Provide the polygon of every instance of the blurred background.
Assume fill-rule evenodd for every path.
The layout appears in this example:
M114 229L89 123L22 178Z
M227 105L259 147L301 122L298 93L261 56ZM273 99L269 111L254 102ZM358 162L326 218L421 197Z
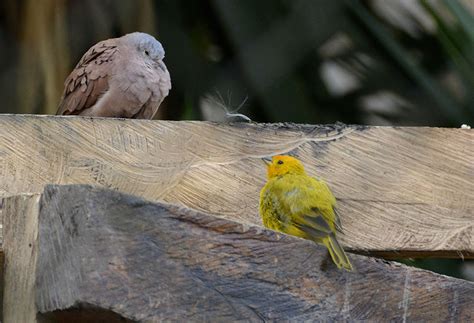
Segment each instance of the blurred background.
M134 31L148 32L162 42L166 51L165 62L171 74L173 88L158 113L158 118L180 120L189 119L226 121L224 106L231 112L237 110L255 121L264 122L290 121L304 123L330 123L337 122L377 125L414 125L460 127L462 123L474 125L474 0L395 0L331 0L207 0L197 1L175 0L1 0L0 8L0 113L21 113L54 114L62 92L64 80L85 51L98 41ZM406 260L406 262L455 276L474 280L474 262L458 260Z

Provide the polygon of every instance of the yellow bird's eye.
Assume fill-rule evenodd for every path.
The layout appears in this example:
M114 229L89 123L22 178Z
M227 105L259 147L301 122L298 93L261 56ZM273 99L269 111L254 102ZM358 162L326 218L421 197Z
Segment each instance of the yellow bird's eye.
M277 163L281 165L282 163L283 165L283 161L282 160L278 160L278 162Z

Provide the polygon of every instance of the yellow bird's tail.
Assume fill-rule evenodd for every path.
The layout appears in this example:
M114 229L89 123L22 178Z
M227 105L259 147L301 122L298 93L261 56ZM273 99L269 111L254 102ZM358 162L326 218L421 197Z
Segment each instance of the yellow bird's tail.
M343 268L347 270L348 271L352 271L353 268L346 254L333 233L332 232L329 236L323 239L323 243L327 248L329 252L332 259L337 266L339 268Z

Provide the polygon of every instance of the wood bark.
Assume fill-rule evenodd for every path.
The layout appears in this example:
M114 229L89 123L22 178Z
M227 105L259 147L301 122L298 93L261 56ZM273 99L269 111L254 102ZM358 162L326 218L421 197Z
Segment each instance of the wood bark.
M326 250L312 242L281 234L256 226L232 221L182 207L163 203L155 203L114 191L82 185L47 186L39 199L36 194L29 198L15 197L5 200L6 276L5 313L13 313L12 306L29 309L33 297L36 311L43 313L51 320L59 320L66 315L64 311L92 307L131 321L150 322L165 320L192 321L251 321L292 320L331 321L335 320L424 321L451 321L468 322L474 319L474 283L444 276L394 263L358 255L348 255L356 270L352 272L339 271L327 258ZM29 277L35 277L34 290L28 282Z
M460 129L345 126L341 124L322 126L287 124L219 124L200 122L149 121L66 117L3 115L0 119L0 197L30 192L41 192L43 184L93 184L136 195L152 200L161 200L182 205L228 219L255 225L262 226L258 211L258 197L266 179L265 167L259 158L268 155L291 153L302 160L310 174L325 179L337 197L345 235L340 236L341 243L349 250L389 257L474 257L474 155L472 151L474 140L474 130Z

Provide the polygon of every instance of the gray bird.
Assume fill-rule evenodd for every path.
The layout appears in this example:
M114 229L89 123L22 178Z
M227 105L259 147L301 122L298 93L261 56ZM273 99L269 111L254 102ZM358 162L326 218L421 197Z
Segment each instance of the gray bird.
M90 48L84 55L65 81L65 88L56 115L74 115L108 117L117 117L143 119L152 119L164 98L168 95L171 85L170 75L163 61L165 54L162 44L152 36L146 33L134 32L121 37L102 41Z

